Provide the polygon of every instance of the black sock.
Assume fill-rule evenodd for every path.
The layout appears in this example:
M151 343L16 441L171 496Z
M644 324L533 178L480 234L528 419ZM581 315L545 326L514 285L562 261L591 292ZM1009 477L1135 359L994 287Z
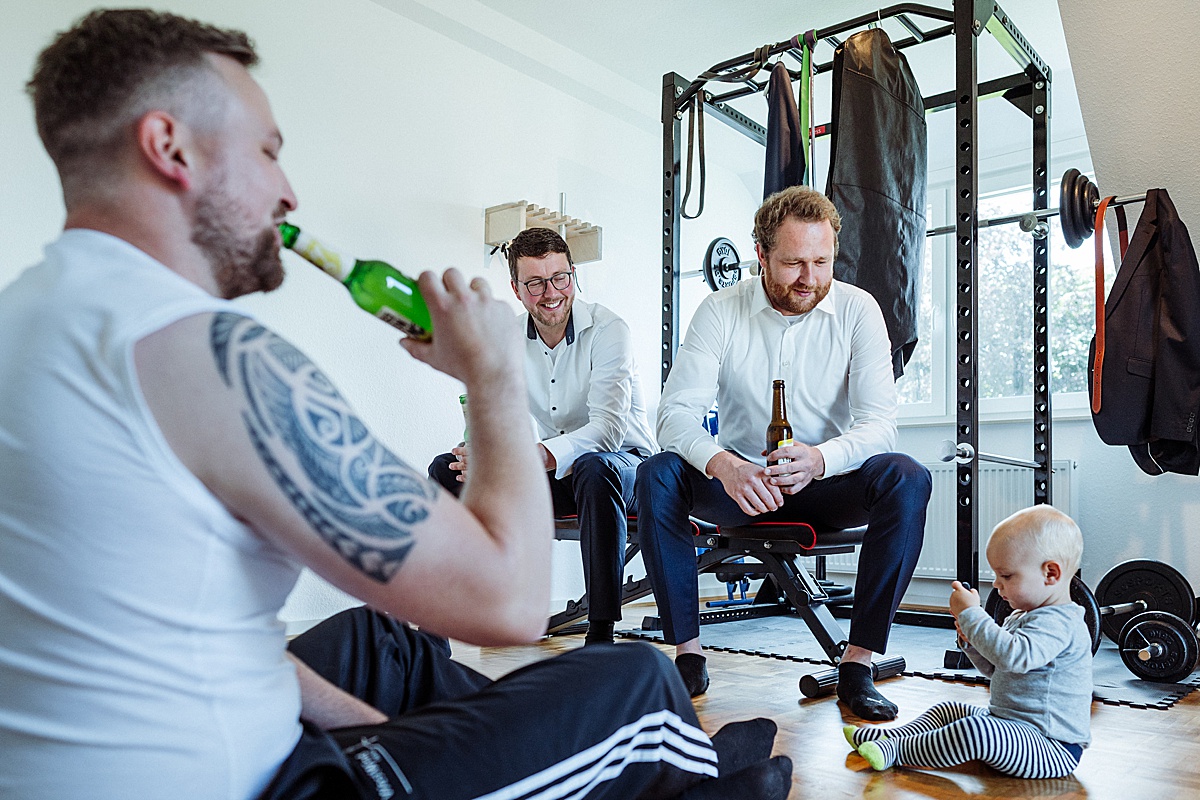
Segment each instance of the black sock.
M585 646L590 645L604 643L613 644L614 636L614 622L602 620L589 620L589 627L585 639Z
M741 770L770 758L778 725L773 721L765 717L726 724L710 738L719 757L719 772L721 776L731 775Z
M681 800L729 800L733 798L740 800L786 800L791 788L792 762L787 756L777 756L768 760L757 763L731 775L702 781L680 795Z
M863 719L877 721L895 719L898 713L898 707L889 701L877 691L873 683L871 666L854 662L842 662L838 668L837 697L848 706L853 713Z
M706 660L704 656L692 653L684 653L676 657L675 664L678 670L690 697L696 697L706 692L709 685L709 678L706 666Z

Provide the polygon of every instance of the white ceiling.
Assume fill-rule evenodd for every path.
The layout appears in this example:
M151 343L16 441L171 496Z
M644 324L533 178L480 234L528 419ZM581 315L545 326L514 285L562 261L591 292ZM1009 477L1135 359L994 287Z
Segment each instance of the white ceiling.
M865 0L761 0L752 4L715 0L690 0L686 3L648 0L594 0L590 3L547 0L375 0L381 4L550 85L597 106L648 132L659 132L659 101L663 73L674 71L689 79L715 64L812 29L828 27L872 12L890 3ZM1087 147L1057 3L1052 0L1007 0L1002 7L1053 72L1051 139L1058 172L1072 165L1087 169L1086 161L1077 157ZM1030 153L1029 120L1000 100L982 104L980 123L981 158L989 155L999 164L1010 164ZM925 96L952 90L954 80L953 37L904 50ZM981 82L1016 72L1015 61L987 34L980 38L979 74ZM950 142L952 122L949 113L930 116L931 174L951 167L952 148L933 145L941 134ZM765 123L765 104L761 95L734 102L738 110ZM819 78L815 89L817 116L828 113L828 74ZM897 22L887 21L883 27L895 41L910 36ZM832 49L828 43L817 47L818 63L830 61ZM927 31L943 23L913 17ZM948 8L949 0L928 4Z
M809 30L829 27L890 5L882 0L761 0L752 4L715 0L593 0L589 2L554 0L373 0L380 5L499 63L596 107L652 136L659 136L662 75L672 71L690 79L718 63ZM1053 72L1051 109L1052 176L1073 165L1087 172L1091 164L1056 0L1007 0L1001 6ZM1031 154L1029 119L1000 99L982 103L978 122L981 185L986 192L988 179L1010 187L1023 176ZM928 96L954 89L953 36L904 50L923 93ZM709 126L722 165L741 177L748 188L761 183L761 149L722 143L728 129L718 124ZM953 116L947 113L929 115L930 181L949 180L953 164ZM990 35L980 36L979 77L982 82L1017 72L1016 64ZM819 122L828 121L830 76L824 73L814 84L814 109ZM733 106L746 115L765 124L766 105L762 94L735 100ZM882 25L894 40L910 36L895 20ZM833 50L828 43L817 46L817 63L829 62ZM925 31L941 26L940 21L914 18ZM821 179L823 140L816 155L818 183ZM536 99L529 106L514 113L536 113ZM949 8L951 0L928 3ZM612 135L625 135L616 123Z
M480 3L604 66L627 79L657 92L663 73L674 71L691 78L715 63L752 51L756 46L785 40L794 34L826 27L870 13L892 4L881 0L759 0L753 3L732 3L727 0L690 0L686 3L648 0L598 0L565 4L562 0L479 0ZM1055 0L1007 0L1002 6L1046 62L1056 71L1069 71L1066 46ZM952 61L938 64L939 56L953 54L948 41L908 50L915 67L929 63L931 77L945 77L947 85L931 87L938 92L952 87ZM1012 60L993 46L980 49L981 78L987 79L1011 72ZM884 26L894 40L909 36L898 24L891 21ZM828 60L832 51L827 46L817 51L821 60ZM929 57L917 54L934 47L945 51ZM949 0L933 1L927 5L949 7ZM940 24L926 19L921 24L927 30Z

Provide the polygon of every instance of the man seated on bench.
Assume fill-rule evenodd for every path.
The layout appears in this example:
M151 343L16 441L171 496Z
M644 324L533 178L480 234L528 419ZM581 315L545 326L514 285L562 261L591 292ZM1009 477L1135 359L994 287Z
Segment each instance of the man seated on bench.
M860 557L849 643L839 667L838 695L859 717L878 720L894 719L898 709L875 690L870 669L872 655L885 652L892 618L907 587L920 552L931 483L928 471L908 456L895 453L897 403L888 338L878 303L865 291L832 278L841 220L826 196L805 187L792 187L768 197L756 214L754 232L762 279L744 281L706 297L693 317L662 394L656 431L664 452L646 461L638 470L639 539L668 643L676 644L676 663L693 697L707 691L708 675L699 640L698 583L689 514L724 527L756 522L803 521L836 528L868 525ZM785 379L787 413L796 443L768 454L764 449L772 408L772 382ZM716 399L721 413L720 445L702 428L700 421Z
M589 629L584 644L612 643L614 623L621 619L621 593L628 516L635 513L633 489L637 466L656 451L632 350L631 330L621 318L603 306L576 300L575 268L567 243L553 230L532 227L519 233L506 247L512 288L526 310L518 319L524 343L524 362L530 409L537 428L539 454L548 473L555 516L578 515L581 548L588 602ZM457 496L469 464L466 443L436 458L429 468L429 475Z

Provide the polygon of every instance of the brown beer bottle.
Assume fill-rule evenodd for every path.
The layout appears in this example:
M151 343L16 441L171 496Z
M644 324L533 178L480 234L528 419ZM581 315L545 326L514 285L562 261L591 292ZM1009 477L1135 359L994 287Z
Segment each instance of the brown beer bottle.
M786 417L786 412L783 380L773 380L773 387L772 418L767 429L766 440L768 454L781 447L793 445L792 429ZM786 463L792 460L788 458L783 458L775 461L768 461L768 466L780 463Z

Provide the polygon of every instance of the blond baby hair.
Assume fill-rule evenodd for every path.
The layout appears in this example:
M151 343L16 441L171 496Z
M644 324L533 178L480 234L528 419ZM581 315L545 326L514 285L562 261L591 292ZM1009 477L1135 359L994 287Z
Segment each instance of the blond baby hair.
M1083 550L1083 540L1081 530L1072 518L1050 505L1041 504L1016 512L999 523L992 532L992 541L1002 537L1022 548L1039 555L1043 561L1052 560L1058 562L1065 576L1073 576L1080 566Z

